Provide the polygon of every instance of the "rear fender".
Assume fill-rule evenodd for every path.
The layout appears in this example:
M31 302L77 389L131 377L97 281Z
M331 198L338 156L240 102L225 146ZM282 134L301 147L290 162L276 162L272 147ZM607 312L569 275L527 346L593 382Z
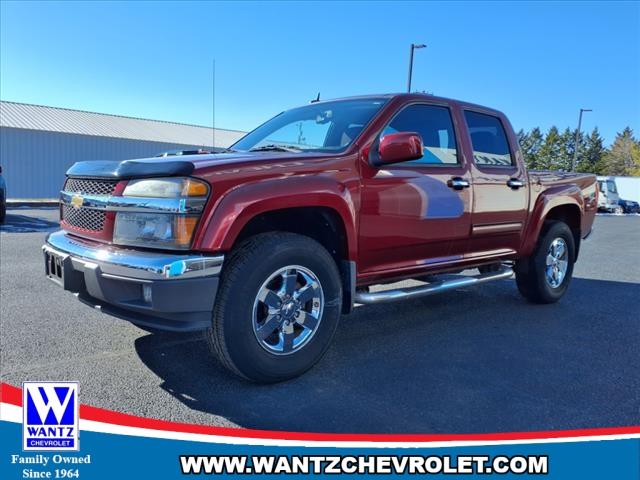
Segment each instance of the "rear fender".
M584 214L584 204L580 188L575 185L562 185L549 188L539 195L532 211L526 233L523 240L520 255L524 257L531 255L534 249L548 215L551 210L557 207L569 205L573 205L577 207L581 216Z

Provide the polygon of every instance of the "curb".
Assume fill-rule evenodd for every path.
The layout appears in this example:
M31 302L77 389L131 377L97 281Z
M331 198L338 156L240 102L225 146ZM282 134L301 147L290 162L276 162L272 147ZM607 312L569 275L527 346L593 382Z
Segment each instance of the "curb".
M57 207L59 204L59 200L51 199L25 200L15 200L7 199L6 204L7 209L23 207L39 208L42 207Z

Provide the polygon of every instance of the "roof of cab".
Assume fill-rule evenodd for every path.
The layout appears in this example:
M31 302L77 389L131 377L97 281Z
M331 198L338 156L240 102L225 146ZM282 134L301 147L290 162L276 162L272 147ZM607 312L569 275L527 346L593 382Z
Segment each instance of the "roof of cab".
M437 96L425 93L417 93L419 92L409 93L403 93L370 94L336 98L317 101L312 101L311 104L321 104L327 102L339 101L375 99L399 99L404 98L408 99L428 101L438 103L454 104L464 108L478 109L502 114L502 112L497 109L474 103L446 97Z

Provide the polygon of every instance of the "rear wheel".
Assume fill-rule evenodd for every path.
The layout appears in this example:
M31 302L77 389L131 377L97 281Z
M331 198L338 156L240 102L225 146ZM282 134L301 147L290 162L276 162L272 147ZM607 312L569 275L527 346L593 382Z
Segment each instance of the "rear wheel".
M539 240L535 250L531 256L518 261L515 268L517 285L520 292L527 299L535 303L553 303L559 300L565 293L571 280L575 258L575 246L573 234L568 226L562 222L553 222L547 224L544 232Z
M342 290L339 273L334 259L319 243L307 237L288 233L267 233L250 238L232 252L224 268L213 314L212 326L207 333L210 348L227 368L244 378L261 383L271 383L286 380L300 375L313 366L327 350L338 323L341 310Z

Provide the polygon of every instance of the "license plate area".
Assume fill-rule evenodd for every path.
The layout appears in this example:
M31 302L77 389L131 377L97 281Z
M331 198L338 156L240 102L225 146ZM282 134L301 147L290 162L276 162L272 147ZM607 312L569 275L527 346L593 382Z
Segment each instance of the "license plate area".
M63 264L64 258L49 251L44 251L45 259L45 263L46 275L52 280L61 285L63 285L63 273L64 275Z

